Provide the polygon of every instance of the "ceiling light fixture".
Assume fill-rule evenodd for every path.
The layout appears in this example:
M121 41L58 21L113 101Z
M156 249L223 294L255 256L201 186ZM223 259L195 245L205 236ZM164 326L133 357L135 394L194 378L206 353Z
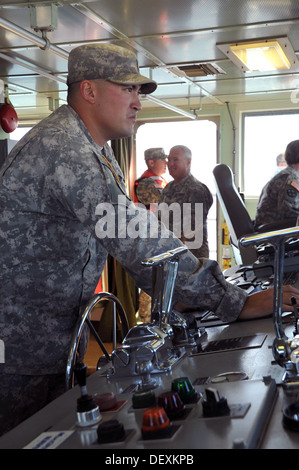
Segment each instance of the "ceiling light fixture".
M243 41L236 43L227 43L217 44L217 46L228 58L244 72L260 72L269 71L290 70L295 66L299 66L299 62L290 42L287 37L282 37L280 38L272 38L258 39L254 41Z

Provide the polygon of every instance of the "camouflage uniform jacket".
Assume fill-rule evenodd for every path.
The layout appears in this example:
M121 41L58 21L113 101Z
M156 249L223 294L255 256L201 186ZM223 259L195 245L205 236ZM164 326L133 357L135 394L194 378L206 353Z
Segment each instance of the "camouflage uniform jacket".
M195 203L202 203L202 222L201 226L202 234L202 245L199 247L194 249L190 249L193 254L198 258L209 258L209 251L207 229L207 215L213 203L213 198L211 193L207 186L196 179L193 175L190 174L177 183L173 181L169 183L163 191L162 201L169 205L173 203L179 203L182 209L181 214L183 218L183 203L191 203L191 225L194 229L200 222L198 219L195 223ZM183 233L180 239L184 242L186 238ZM171 223L169 229L173 230Z
M299 174L292 166L288 166L276 175L267 183L263 189L258 203L255 221L255 226L257 227L264 224L276 222L289 218L296 218L299 214Z
M180 241L174 238L161 226L151 239L147 238L148 228L157 225L157 218L149 211L139 208L126 196L121 172L109 146L103 147L107 157L102 157L103 151L93 140L81 119L71 107L63 105L31 130L17 143L0 172L0 257L1 261L0 280L0 338L5 344L5 364L0 364L0 371L5 373L34 374L64 373L73 329L79 313L93 294L106 259L108 252L120 262L143 290L151 292L151 268L141 266L141 260L181 245ZM225 320L234 321L238 316L246 299L246 294L239 289L226 283L217 263L207 260L200 264L190 252L182 256L174 300L178 299L190 305L199 305L203 309L209 308ZM97 224L104 220L107 215L115 222L115 236L104 236L104 228ZM128 236L128 225L139 226L140 238ZM140 217L136 223L136 213Z
M148 173L152 173L147 170L142 175L135 183L135 188L136 198L138 202L144 204L149 210L150 204L157 203L161 200L162 196L162 192L167 183L162 176L152 175L154 176L147 176Z

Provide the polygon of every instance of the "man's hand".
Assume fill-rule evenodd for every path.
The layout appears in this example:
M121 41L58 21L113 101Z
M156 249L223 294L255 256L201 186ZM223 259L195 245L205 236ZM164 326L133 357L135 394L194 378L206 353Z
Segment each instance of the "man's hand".
M248 296L247 300L239 317L239 320L244 320L264 317L273 314L273 301L274 289L270 287L269 289L258 292ZM291 286L283 286L282 307L282 311L292 311L293 307L291 297L295 297L296 301L299 302L299 290Z

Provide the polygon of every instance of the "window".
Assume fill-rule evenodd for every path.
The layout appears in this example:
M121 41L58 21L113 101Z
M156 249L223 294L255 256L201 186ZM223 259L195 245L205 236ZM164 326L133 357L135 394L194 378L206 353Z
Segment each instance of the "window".
M31 128L32 127L18 127L11 133L10 134L10 139L13 140L17 141L21 139Z
M263 187L273 176L279 170L276 165L276 159L278 155L284 152L288 143L299 138L298 127L299 129L299 112L278 112L260 113L244 114L244 190L245 196L258 197Z
M172 146L179 144L185 145L191 149L192 153L192 158L191 171L195 178L207 185L213 195L214 201L208 215L208 234L210 253L210 259L217 260L217 232L216 219L217 209L214 181L212 171L217 162L217 126L214 121L204 120L188 121L157 123L151 123L145 124L139 127L136 137L137 167L137 178L145 171L147 167L144 161L144 152L147 148L156 147L163 147L167 155ZM171 177L166 173L165 178L170 181Z

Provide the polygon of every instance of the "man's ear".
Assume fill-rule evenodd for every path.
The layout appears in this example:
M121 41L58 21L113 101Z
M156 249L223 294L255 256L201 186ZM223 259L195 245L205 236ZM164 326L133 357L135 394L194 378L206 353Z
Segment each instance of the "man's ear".
M149 159L148 161L147 159L147 164L148 168L152 170L153 166L153 159Z
M80 91L82 98L92 104L95 102L95 94L94 85L92 81L87 80L83 80L80 84Z

